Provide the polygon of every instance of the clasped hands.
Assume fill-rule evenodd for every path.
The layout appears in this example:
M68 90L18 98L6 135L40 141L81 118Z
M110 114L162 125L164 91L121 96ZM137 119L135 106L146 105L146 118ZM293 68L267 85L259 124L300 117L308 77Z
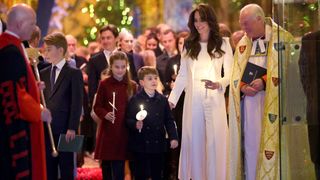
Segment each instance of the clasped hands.
M250 84L247 84L241 87L241 92L245 94L243 95L250 96L255 96L258 92L263 90L264 88L264 84L262 79L260 78L258 79L253 80Z

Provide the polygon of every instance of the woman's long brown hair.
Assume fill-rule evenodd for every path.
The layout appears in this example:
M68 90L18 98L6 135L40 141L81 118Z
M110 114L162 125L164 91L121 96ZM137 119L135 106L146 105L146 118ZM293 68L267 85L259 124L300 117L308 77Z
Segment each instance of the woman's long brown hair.
M188 38L186 39L185 44L186 51L188 56L193 60L198 58L198 55L201 49L200 40L200 36L197 30L194 25L195 20L194 18L195 12L199 12L201 20L207 22L210 29L208 42L207 47L207 51L211 58L215 58L220 57L225 53L221 48L223 39L222 38L219 32L219 28L216 15L212 7L211 7L207 4L200 3L193 11L192 11L189 17L188 26L190 30L190 34Z
M127 67L129 66L129 63L127 55L123 52L119 51L116 51L112 53L110 57L110 64L108 74L109 76L113 76L112 68L111 68L115 61L120 60L122 60L126 62ZM132 81L131 76L127 68L126 70L126 71L124 79L126 79L128 84L127 89L128 98L130 98L133 94L134 93Z

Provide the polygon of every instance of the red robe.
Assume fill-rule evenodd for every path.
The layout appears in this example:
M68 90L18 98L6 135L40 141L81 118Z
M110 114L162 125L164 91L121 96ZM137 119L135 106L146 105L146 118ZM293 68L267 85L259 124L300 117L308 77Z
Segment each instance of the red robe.
M22 47L21 40L11 34L3 33L0 37L0 52L3 53L0 59L1 64L6 67L1 67L2 71L15 71L17 67L19 69L18 74L24 70L20 76L19 75L11 74L6 77L3 77L0 82L0 100L3 106L1 114L4 119L5 127L10 127L5 131L3 133L8 132L9 143L10 149L8 154L3 155L12 156L7 158L12 161L9 165L16 179L32 175L32 180L46 180L46 173L45 150L43 124L41 120L40 97L39 92L34 75L33 74L29 63ZM18 140L20 141L26 139L24 138L30 134L30 145L20 147L32 147L30 148L26 148L23 152L19 152ZM15 60L6 58L6 53L9 53L12 57L12 51L11 52L4 50L9 48L19 50L20 55L16 56L21 58ZM19 159L24 159L22 158L28 159L31 163L31 173L27 163L23 164L26 168L22 170L18 168ZM20 129L16 131L12 125L17 123L25 124L25 129ZM12 94L13 99L9 99L5 97ZM9 107L11 112L9 114L8 112ZM17 64L12 64L12 62L17 62ZM5 89L10 86L9 90ZM30 158L25 158L29 156Z

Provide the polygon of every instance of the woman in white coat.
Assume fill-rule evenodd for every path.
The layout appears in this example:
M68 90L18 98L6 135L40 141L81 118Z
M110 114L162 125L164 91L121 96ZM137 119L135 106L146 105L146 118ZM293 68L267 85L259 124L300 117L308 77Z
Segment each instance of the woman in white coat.
M228 131L226 109L224 95L225 89L228 85L233 58L231 47L227 38L222 38L219 33L219 28L214 10L206 4L199 4L191 13L189 19L188 26L190 30L190 35L185 42L185 48L182 54L181 65L174 87L169 97L170 106L174 108L183 90L186 92L185 96L182 125L182 139L179 169L179 179L184 180L225 180L226 178L228 142ZM221 77L222 67L224 70L224 77Z

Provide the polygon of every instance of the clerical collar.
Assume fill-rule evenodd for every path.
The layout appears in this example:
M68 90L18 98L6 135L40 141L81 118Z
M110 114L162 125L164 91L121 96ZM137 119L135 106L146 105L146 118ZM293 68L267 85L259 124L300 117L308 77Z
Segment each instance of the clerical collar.
M258 37L252 38L252 41L260 40L264 40L265 38L265 36L262 36Z

